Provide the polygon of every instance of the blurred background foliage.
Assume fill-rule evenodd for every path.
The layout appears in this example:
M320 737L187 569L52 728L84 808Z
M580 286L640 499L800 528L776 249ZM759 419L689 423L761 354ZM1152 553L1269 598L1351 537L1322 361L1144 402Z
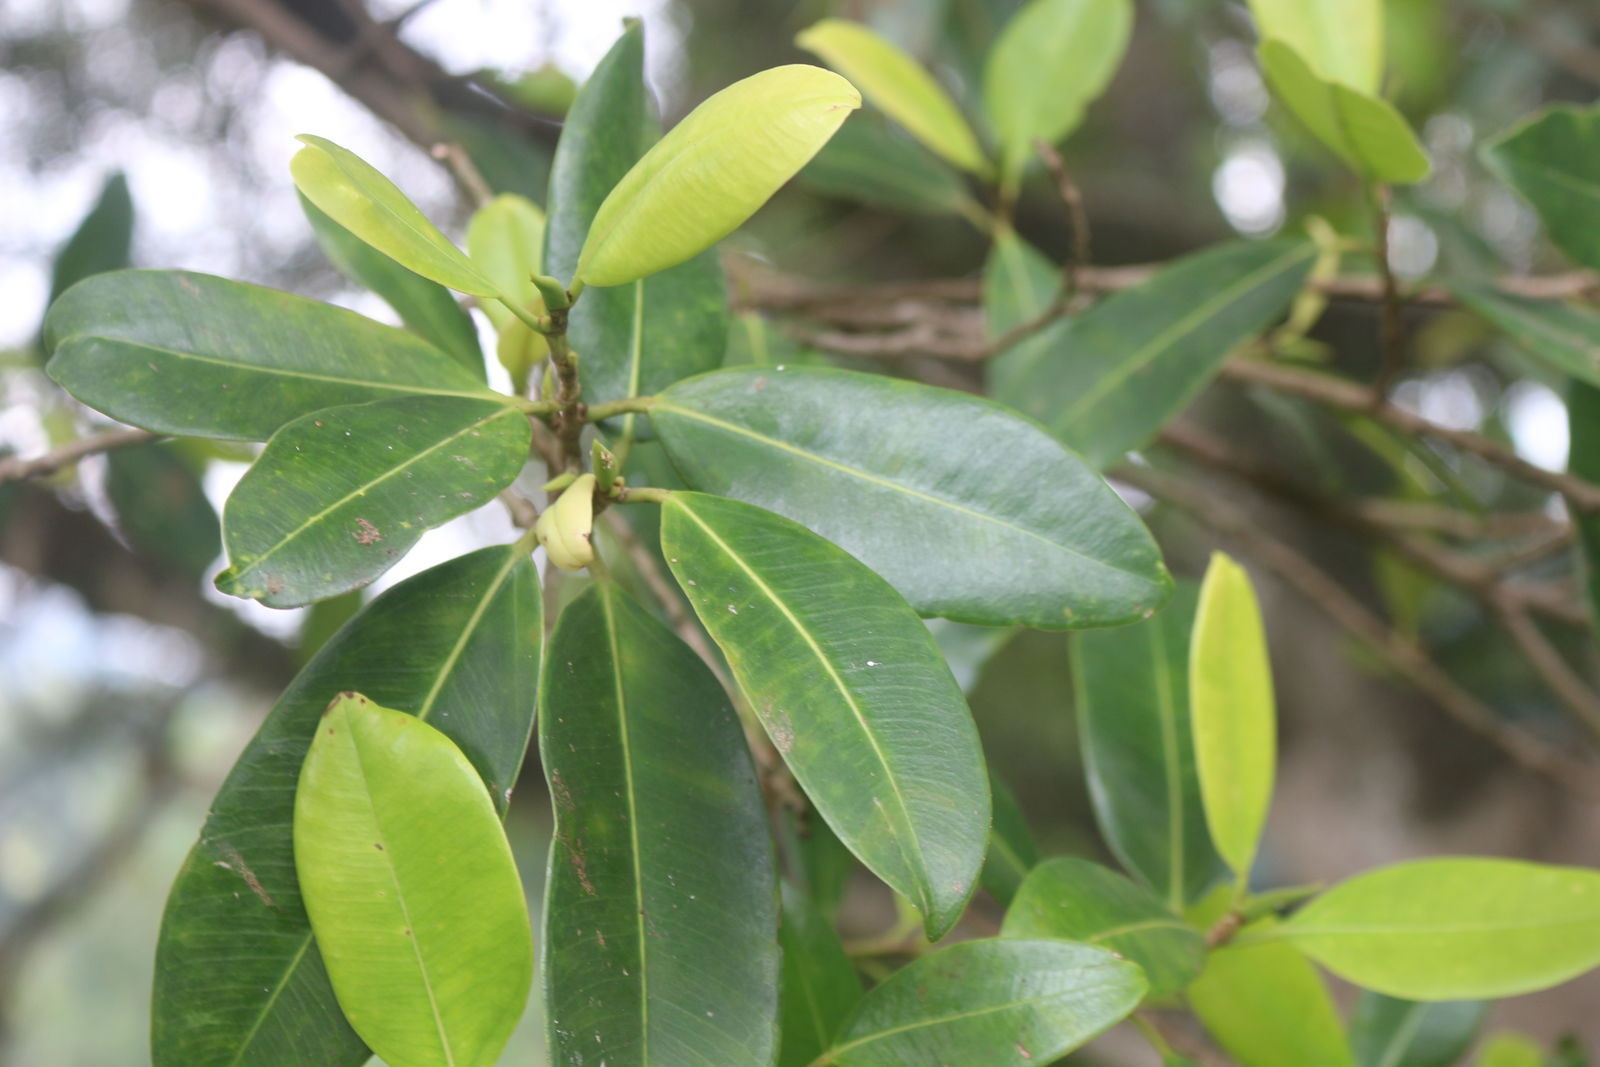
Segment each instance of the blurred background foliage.
M37 456L104 424L43 377L36 335L47 300L82 275L127 265L204 270L330 300L391 321L391 311L340 276L317 247L287 178L294 133L312 131L357 149L457 234L469 202L428 147L457 144L490 185L540 199L563 106L629 13L645 17L653 83L669 120L724 84L770 65L801 60L793 34L829 13L863 20L920 57L972 112L984 54L1017 0L423 0L0 0L0 455ZM163 895L223 774L293 670L360 602L355 596L287 613L215 594L220 504L250 456L243 446L194 441L123 448L41 479L0 481L0 1062L40 1067L144 1063L150 962ZM1186 423L1191 435L1145 457L1166 479L1233 510L1234 536L1122 483L1159 535L1175 573L1194 577L1218 543L1250 562L1259 536L1288 547L1494 713L1577 753L1591 746L1474 581L1482 577L1569 589L1577 581L1571 526L1558 498L1500 471L1281 391L1229 381L1207 392ZM1445 713L1304 589L1258 570L1278 673L1285 752L1261 870L1265 883L1306 883L1420 853L1469 851L1600 866L1596 806L1529 772ZM1128 58L1063 152L1087 209L1095 267L1158 262L1224 239L1299 230L1315 215L1364 249L1374 234L1362 188L1268 97L1256 65L1250 18L1235 0L1141 0ZM1435 169L1394 201L1390 261L1405 281L1567 272L1531 211L1478 162L1478 145L1548 101L1594 102L1600 81L1600 14L1591 0L1388 0L1389 93L1422 135ZM829 353L772 279L822 286L959 280L949 303L912 304L912 313L970 314L988 240L950 206L968 191L870 112L725 248L741 319L730 361L845 361L961 388L979 388L977 365L921 351ZM1066 645L1061 635L993 632L937 627L970 698L995 769L1011 787L1045 852L1103 856L1078 761ZM1564 470L1569 442L1560 380L1452 304L1421 302L1406 313L1413 343L1393 400L1435 422L1501 442L1538 468ZM1596 977L1496 1006L1488 1028L1525 1030L1547 1049L1568 1034L1600 1044ZM1294 353L1363 381L1378 373L1376 303L1334 299ZM1073 246L1071 221L1047 173L1035 172L1018 202L1017 231L1060 261ZM380 587L511 530L487 511L434 532ZM1403 532L1478 568L1452 582L1391 537L1395 524L1349 522L1348 505L1381 495L1414 520ZM526 789L511 824L528 878L541 877L547 818L538 789ZM1594 641L1580 620L1539 634L1583 685L1595 679ZM887 903L861 878L842 921L863 938L892 925ZM536 1003L508 1059L539 1062ZM1146 1063L1112 1039L1074 1062ZM1344 271L1372 273L1359 250Z

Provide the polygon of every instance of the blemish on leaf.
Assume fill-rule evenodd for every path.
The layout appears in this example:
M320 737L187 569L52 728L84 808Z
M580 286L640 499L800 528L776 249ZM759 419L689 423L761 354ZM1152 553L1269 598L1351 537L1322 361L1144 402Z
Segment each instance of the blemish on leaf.
M1031 1060L1033 1057L1030 1051L1019 1041L1015 1043L1015 1047L1019 1055L1024 1059Z
M216 861L214 865L235 872L266 906L276 909L277 906L272 898L265 890L255 874L244 860L236 848L226 842L221 842L215 847L225 856L225 861Z
M382 536L377 527L365 518L357 517L356 522L358 530L352 532L352 537L360 544L369 545L382 540Z

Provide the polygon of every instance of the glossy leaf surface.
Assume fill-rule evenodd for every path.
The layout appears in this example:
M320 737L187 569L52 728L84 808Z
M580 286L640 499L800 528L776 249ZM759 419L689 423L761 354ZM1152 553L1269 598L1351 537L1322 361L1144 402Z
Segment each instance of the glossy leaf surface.
M1035 153L1035 142L1041 140L1053 146L1077 128L1088 105L1102 92L1120 64L1130 36L1134 12L1131 0L1030 0L1007 22L989 53L983 75L984 100L991 125L998 138L1004 176L1013 183Z
M479 380L484 379L484 363L474 321L449 290L403 266L343 228L301 193L298 200L323 250L335 267L376 294L398 313L403 323L414 333L450 355ZM485 303L485 310L503 310L496 301Z
M350 311L265 288L187 272L125 271L98 275L74 287L53 308L46 321L47 344L54 352L47 373L77 398L119 420L163 434L263 440L292 419L322 408L406 395L491 396L479 380L448 355L407 331L382 325Z
M390 1067L492 1067L525 1007L532 976L533 948L521 884L505 834L483 781L465 755L446 735L411 714L381 707L355 692L338 696L318 724L297 787L294 820L294 859L304 904L332 986L350 1025Z
M493 280L446 237L389 179L352 152L319 136L299 135L305 146L293 158L290 168L297 188L332 220L391 259L422 276L449 288L483 297L495 298L500 292Z
M1206 953L1205 937L1165 905L1152 891L1103 866L1078 858L1055 858L1041 863L1029 873L1006 912L1001 936L1012 938L1052 938L1102 946L1139 965L1148 982L1150 994L1158 996L1179 991L1200 973Z
M219 590L279 607L300 605L365 585L397 562L425 531L490 500L516 476L526 460L531 432L526 414L493 401L422 396L328 409L301 418L279 430L233 491L224 512L224 535L231 566L216 578Z
M672 266L705 250L739 226L808 161L861 101L854 87L834 73L798 63L770 69L733 84L702 103L639 160L608 195L596 213L578 260L576 279L588 285L621 285Z
M1230 352L1266 328L1286 310L1307 279L1317 254L1315 244L1293 238L1221 245L1180 259L1139 285L1111 296L1090 310L1070 320L1052 347L1020 346L996 362L1001 365L990 374L996 398L1033 417L1097 468L1107 467L1130 449L1143 447L1208 384Z
M1206 819L1215 847L1242 883L1252 866L1272 795L1276 758L1275 700L1264 625L1248 573L1219 551L1213 555L1201 588L1189 653L1189 688L1195 756Z
M1488 999L1527 993L1561 983L1600 964L1600 871L1499 859L1437 858L1398 864L1360 874L1311 901L1280 928L1283 936L1331 971L1363 987L1414 1000Z
M1279 39L1264 40L1259 53L1268 82L1277 96L1316 137L1362 176L1376 182L1413 183L1426 177L1431 166L1421 145L1404 117L1388 101L1321 76L1298 51Z
M1480 1001L1421 1003L1365 992L1357 1003L1350 1022L1350 1045L1357 1067L1451 1067L1459 1062L1473 1042L1489 1006Z
M951 214L974 209L964 182L956 171L874 117L862 114L845 123L797 176L805 185L821 193L895 211L934 214Z
M1505 333L1522 348L1560 373L1600 388L1600 314L1582 305L1535 300L1508 293L1491 286L1456 282L1449 287L1461 302Z
M1382 0L1248 0L1260 40L1278 39L1297 52L1323 77L1371 96L1380 92L1384 61L1384 17Z
M542 272L542 253L546 228L544 215L534 203L516 194L501 194L477 210L470 220L467 233L467 247L474 264L520 306L543 313L543 304L531 279L531 274ZM517 319L503 303L493 300L484 302L482 309L499 331Z
M1009 906L1018 888L1039 860L1038 848L1022 811L1010 789L991 772L990 778L993 818L988 851L980 882L1002 906Z
M862 997L861 981L825 913L803 893L787 883L782 884L782 970L779 1067L808 1067L832 1042L833 1038Z
M1199 589L1192 583L1180 583L1172 601L1153 618L1133 626L1074 634L1069 642L1080 742L1096 822L1116 858L1176 910L1197 899L1226 872L1207 829L1195 761L1189 697L1188 653Z
M785 515L828 538L883 575L919 612L990 625L1022 623L1048 629L1115 624L1140 617L1164 601L1171 586L1157 549L1135 514L1100 477L1034 425L987 399L873 375L818 368L734 368L678 383L658 397L650 417L672 460L692 488L745 500Z
M755 775L737 718L713 675L687 646L609 582L599 582L563 609L553 634L541 697L540 746L556 817L546 890L544 972L553 1063L643 1067L665 1063L769 1063L773 1052L778 996L777 902L772 847Z
M815 54L857 86L868 101L907 130L930 149L961 169L983 175L989 165L974 133L952 99L917 60L864 24L832 17L816 23L796 36L796 45Z
M358 1067L371 1057L338 1008L304 911L293 861L291 828L297 779L317 721L337 692L353 687L385 705L412 712L450 734L489 785L496 809L503 813L532 729L542 641L542 601L535 571L525 552L501 546L471 553L410 578L377 597L330 640L285 690L215 796L202 834L177 877L167 903L157 949L151 1050L156 1067Z
M955 923L974 888L986 852L989 822L987 781L977 735L962 695L924 625L887 582L841 549L806 528L752 505L697 493L675 492L662 507L661 544L672 571L710 634L722 649L743 692L805 792L842 841L878 876L920 908L931 939L941 937Z
M1591 269L1600 269L1600 107L1580 108L1555 105L1522 122L1486 146L1483 157L1497 173L1536 209L1552 243L1574 262Z
M997 939L962 942L917 959L870 991L837 1039L827 1063L843 1067L924 1067L931 1063L974 1064L1049 1063L1125 1018L1143 998L1146 986L1138 967L1100 948L1061 941Z

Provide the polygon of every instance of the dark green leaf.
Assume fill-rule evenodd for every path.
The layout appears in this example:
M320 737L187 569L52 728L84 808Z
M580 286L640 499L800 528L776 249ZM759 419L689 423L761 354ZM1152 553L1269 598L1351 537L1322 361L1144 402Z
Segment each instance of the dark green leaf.
M911 141L867 114L846 122L797 177L802 183L820 193L898 212L945 214L971 212L975 206L960 175Z
M1200 897L1227 871L1210 840L1200 796L1190 721L1187 655L1199 588L1192 583L1181 583L1172 601L1153 619L1130 627L1074 634L1069 643L1082 751L1096 820L1109 847L1125 867L1148 883L1171 907L1180 908Z
M1557 371L1595 387L1600 385L1600 314L1581 305L1535 300L1505 292L1492 286L1455 282L1449 288L1460 301L1512 338L1519 346Z
M1317 255L1316 244L1296 238L1220 245L1180 259L1138 286L1119 292L1071 321L1051 347L1023 346L1000 358L993 379L996 397L1038 420L1097 467L1106 467L1131 449L1141 448L1209 382L1230 352L1263 330L1285 311L1305 282Z
M714 676L688 647L610 583L600 582L564 608L551 638L550 661L541 694L540 747L555 812L544 923L544 969L552 1062L574 1065L768 1063L773 1052L779 969L773 856L759 790L739 722Z
M843 1067L927 1067L931 1064L971 1065L1049 1063L1125 1018L1140 1002L1147 987L1138 967L1101 948L1061 941L997 939L961 942L912 962L871 991L837 1039L828 1063Z
M850 876L857 866L855 857L838 839L826 822L810 811L801 812L785 811L778 820L778 837L790 876L804 891L812 903L831 922L838 913Z
M782 886L783 917L780 932L783 965L782 970L779 1067L808 1067L832 1042L834 1035L862 997L861 982L828 917L804 894L785 882Z
M1053 938L1094 944L1109 949L1141 966L1148 983L1151 996L1179 992L1200 974L1206 951L1205 937L1165 905L1153 892L1102 866L1075 857L1047 860L1030 871L1006 913L1001 935L1019 938Z
M988 336L994 340L1019 327L1039 320L1051 307L1062 284L1062 269L1008 228L997 232L983 275L983 304ZM1064 336L1071 328L1070 321L1064 318L1031 332L1005 349L1005 354L988 362L988 385L995 395L1015 395L1010 379L1021 370L1060 351Z
M1534 207L1544 224L1550 241L1574 262L1591 269L1600 269L1600 107L1552 106L1523 121L1484 147L1484 159L1498 174Z
M336 693L351 687L388 706L410 711L448 733L473 762L503 815L532 728L543 632L541 591L525 548L501 547L481 550L414 576L378 597L328 643L281 696L214 798L204 829L170 892L157 948L151 1048L156 1067L358 1067L371 1055L344 1021L311 936L293 866L291 823L298 775L318 719Z
M325 254L337 269L377 294L398 313L403 323L419 336L450 355L479 380L484 379L484 363L474 322L448 289L409 270L340 226L301 193L299 201ZM501 307L497 302L488 302L488 306Z
M919 612L990 625L1021 623L1048 629L1115 624L1145 616L1165 600L1171 585L1156 547L1134 512L1092 471L1028 421L983 398L880 376L818 368L732 368L680 383L658 396L650 416L674 462L690 486L768 507L829 538L888 579Z
M514 479L526 461L531 433L527 415L494 401L438 397L406 397L313 412L281 428L236 487L225 509L225 537L231 566L216 579L219 590L279 607L302 605L364 585L394 565L425 531L485 503Z
M1016 799L1007 786L991 772L990 781L993 811L993 819L987 856L980 883L1003 906L1009 906L1028 873L1038 862L1038 848Z
M171 566L191 580L199 580L221 552L220 522L195 472L171 444L148 443L111 450L107 455L106 492L117 515L118 527L136 548Z
M1350 1022L1350 1044L1358 1067L1451 1067L1464 1055L1476 1036L1488 1006L1480 1001L1422 1003L1366 992L1357 1003Z
M493 395L454 359L407 331L382 325L349 311L277 291L189 272L128 271L99 275L77 285L56 303L46 320L46 343L55 353L47 369L52 378L83 402L124 422L160 433L263 441L291 419L322 408L405 395L480 397Z
M49 298L51 304L71 286L92 275L128 267L134 220L134 209L125 175L116 171L107 178L94 205L80 222L78 227L57 253L53 262Z
M297 785L293 832L295 868L318 950L346 1019L368 1045L392 1067L492 1067L522 1014L532 979L533 949L521 882L493 802L475 768L448 736L411 714L378 706L358 693L341 693L320 720Z
M989 803L982 754L967 706L926 628L888 583L844 551L804 527L751 505L697 493L677 492L663 506L661 537L668 563L698 615L725 654L739 685L816 809L863 862L922 911L930 938L937 939L954 926L976 884L988 841Z

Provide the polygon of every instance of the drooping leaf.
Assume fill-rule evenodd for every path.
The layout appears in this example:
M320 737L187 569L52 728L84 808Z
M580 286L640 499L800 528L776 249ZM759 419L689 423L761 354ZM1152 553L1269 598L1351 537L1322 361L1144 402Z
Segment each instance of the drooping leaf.
M521 882L495 807L476 769L448 736L411 714L381 707L356 692L338 696L318 724L297 785L293 830L295 867L301 894L326 971L347 1021L369 1047L392 1067L493 1067L523 1011L532 980L533 948Z
M1319 973L1303 955L1287 944L1269 942L1250 945L1227 945L1209 953L1203 973L1187 990L1188 1003L1215 1040L1242 1067L1355 1067L1337 1010ZM1270 929L1276 920L1265 919L1253 928Z
M163 434L263 440L292 419L321 408L407 395L482 397L494 395L450 356L407 331L379 324L349 311L277 291L200 274L166 271L124 271L98 275L75 286L56 303L46 320L46 343L55 353L46 369L52 378L83 402L121 421Z
M542 272L541 264L546 225L543 213L533 202L514 194L501 194L477 210L470 220L467 233L467 245L470 256L479 269L493 281L500 291L513 298L521 306L542 314L543 304L531 279L532 274ZM498 330L503 330L516 319L515 314L498 301L486 301L482 308Z
M117 516L118 528L137 549L172 567L191 580L199 580L221 552L220 523L195 471L170 444L147 443L111 450L107 455L106 491Z
M1298 51L1280 39L1267 39L1260 46L1259 55L1268 81L1276 95L1321 142L1364 177L1374 182L1413 183L1426 178L1431 164L1411 126L1386 100L1320 75Z
M1463 1001L1420 1003L1368 992L1358 1001L1350 1021L1350 1043L1357 1067L1451 1067L1458 1062L1474 1041L1488 1007L1482 1001Z
M601 581L564 608L551 638L550 663L541 693L540 746L556 818L546 893L544 971L552 1061L566 1064L646 1067L663 1063L770 1063L778 998L777 908L771 843L757 782L739 723L714 677L688 647L610 583Z
M988 55L984 71L984 100L990 123L999 140L1002 174L1013 184L1035 152L1035 141L1057 144L1078 126L1088 105L1103 91L1122 60L1133 25L1133 4L1128 0L1031 0L1008 21Z
M1314 243L1295 238L1225 244L1181 258L1138 286L1117 293L1070 321L1052 346L1020 346L1000 359L991 379L996 398L1033 417L1099 469L1109 465L1129 450L1143 447L1208 384L1230 352L1259 333L1286 310L1307 279L1318 253Z
M987 846L989 815L987 783L977 735L963 698L928 631L888 583L843 550L802 526L746 503L696 493L674 492L662 507L661 542L670 567L708 631L726 655L735 679L818 812L860 860L921 910L930 938L938 939L956 922L975 886Z
M894 44L861 23L829 17L814 24L796 36L796 45L815 54L854 83L871 103L901 125L927 147L956 166L976 174L986 174L991 168L978 141L956 104L921 64Z
M134 208L125 176L118 170L107 177L93 206L84 216L73 233L57 252L52 263L49 302L53 302L71 286L93 275L128 267L134 224Z
M1179 991L1200 974L1206 952L1205 937L1147 889L1098 864L1075 858L1053 858L1038 865L1028 874L1006 912L1001 936L1021 938L1053 938L1099 945L1139 965L1148 981L1150 994L1158 996Z
M1594 387L1600 387L1600 314L1582 305L1535 300L1509 293L1492 286L1455 282L1448 287L1462 303L1505 333L1523 349L1557 371Z
M234 489L224 512L224 535L231 565L215 581L221 591L279 607L301 605L364 585L394 565L425 531L485 503L514 479L526 461L531 432L526 414L495 401L439 397L405 397L312 412L282 428Z
M838 1036L827 1063L839 1067L925 1067L929 1064L976 1064L1049 1063L1117 1023L1137 1006L1147 987L1138 967L1101 948L1053 940L994 939L962 942L917 959L870 991Z
M801 522L881 573L919 612L990 625L1020 623L1050 629L1122 623L1140 617L1163 603L1171 586L1155 545L1133 511L1090 469L1025 419L986 399L880 376L818 368L731 368L681 382L657 396L650 419L690 487L755 503Z
M1337 82L1372 97L1380 91L1384 64L1384 14L1382 0L1248 0L1260 40L1279 39L1305 59L1308 65L1326 80Z
M861 115L844 124L797 176L802 183L820 193L898 212L937 214L973 213L975 206L959 174L902 135L873 120L874 116Z
M992 342L1023 325L1036 323L1051 307L1062 284L1062 270L1008 227L997 232L983 274L983 306L988 337ZM1008 347L1005 353L987 364L989 390L996 396L1017 396L1009 377L1039 360L1046 360L1063 352L1063 337L1071 329L1070 320L1064 318L1032 331Z
M291 160L291 172L298 190L340 226L406 268L451 289L483 297L494 298L501 294L495 282L450 240L383 174L349 150L316 135L299 135L305 146Z
M981 877L981 884L1003 906L1010 906L1018 888L1039 860L1038 847L1015 797L1007 786L991 772L990 783L993 812L993 819L987 856Z
M479 380L484 378L483 356L471 316L461 307L448 289L410 270L340 226L302 193L298 200L324 252L339 271L370 289L394 309L408 328L455 359ZM485 311L503 311L497 302L485 302Z
M1282 925L1280 934L1331 971L1359 985L1397 997L1429 1001L1512 996L1553 986L1600 965L1600 871L1499 859L1444 857L1397 864L1360 874L1313 900Z
M1096 822L1116 858L1176 910L1196 900L1227 871L1211 841L1201 800L1191 724L1187 657L1199 590L1193 583L1180 583L1172 601L1152 619L1133 626L1074 634L1069 643L1081 748Z
M1276 726L1272 676L1264 626L1248 573L1226 555L1215 551L1201 587L1189 651L1189 692L1195 756L1206 821L1218 852L1243 884L1253 863L1272 794L1276 757Z
M836 73L798 64L769 69L729 86L698 106L635 164L599 206L575 268L577 281L587 285L620 285L673 266L710 247L738 227L807 162L860 103L858 92Z
M502 815L532 730L542 643L542 597L527 551L510 546L484 549L425 571L378 596L322 648L286 689L214 798L204 829L175 881L165 909L157 950L152 1019L152 1053L155 1067L359 1067L371 1056L339 1010L306 918L293 863L291 826L298 775L318 719L337 692L350 687L387 706L408 710L443 730L468 754Z
M1555 105L1533 115L1486 145L1483 154L1485 161L1508 184L1533 206L1544 224L1549 240L1576 264L1600 271L1600 106L1585 108Z
M861 981L824 912L802 892L785 882L782 886L782 970L779 1067L808 1067L832 1042L834 1036L862 997Z

